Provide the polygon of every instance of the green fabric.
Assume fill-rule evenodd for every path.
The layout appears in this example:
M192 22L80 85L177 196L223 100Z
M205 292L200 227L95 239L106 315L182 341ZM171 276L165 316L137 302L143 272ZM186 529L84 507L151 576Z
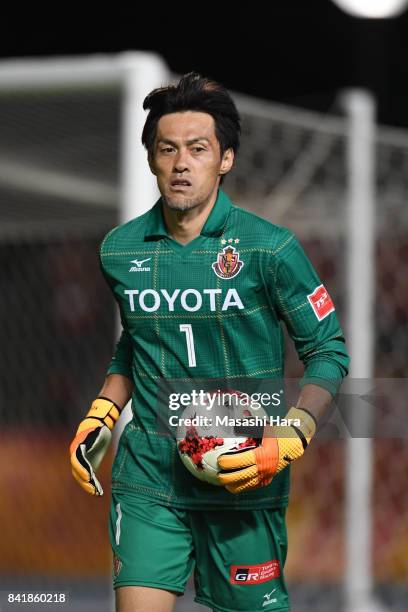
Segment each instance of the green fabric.
M167 507L152 499L139 499L123 491L112 491L109 534L114 557L113 587L142 585L183 593L188 579L195 565L194 577L197 602L221 612L252 612L267 610L283 612L289 610L289 599L283 571L287 553L287 534L285 522L285 509L230 512L225 510L209 511L193 511ZM250 583L246 583L251 572L254 577Z
M282 507L288 502L290 468L286 468L266 487L235 496L221 488L204 484L191 476L179 460L174 438L159 429L157 417L157 392L164 380L184 381L220 379L235 382L243 379L280 381L284 374L284 342L282 322L286 325L305 367L303 383L311 381L335 393L342 378L347 372L348 360L343 337L335 311L319 321L308 299L321 282L294 235L287 229L270 223L232 204L222 190L200 235L185 247L168 236L161 212L161 200L147 213L111 231L103 241L100 251L102 270L119 305L123 330L108 372L122 374L132 379L135 385L132 401L133 419L122 436L113 468L113 488L130 490L135 495L156 498L174 507L207 509L221 507L232 509ZM220 277L214 270L224 249L231 245L242 264L233 277ZM189 366L187 334L179 329L181 324L190 325L194 341L195 366Z

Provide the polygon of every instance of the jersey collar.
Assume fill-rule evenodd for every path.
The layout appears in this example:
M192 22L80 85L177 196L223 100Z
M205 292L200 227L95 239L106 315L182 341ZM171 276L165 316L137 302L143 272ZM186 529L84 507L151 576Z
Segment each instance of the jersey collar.
M231 209L233 205L228 196L220 189L219 189L216 201L201 231L201 235L208 236L221 236L223 232ZM146 241L159 239L163 237L169 236L164 220L162 212L162 199L160 198L151 209L146 229L145 236Z

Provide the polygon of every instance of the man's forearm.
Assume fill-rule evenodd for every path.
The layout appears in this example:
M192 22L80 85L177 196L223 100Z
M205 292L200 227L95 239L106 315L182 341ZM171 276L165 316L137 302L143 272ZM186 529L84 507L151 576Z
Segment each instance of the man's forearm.
M316 421L318 423L329 407L333 399L332 395L325 389L315 384L306 384L302 389L297 403L297 407L305 409L312 414Z
M119 374L109 374L106 378L101 390L100 389L99 396L105 397L111 400L121 408L122 408L127 404L131 397L134 386L131 380L126 376Z

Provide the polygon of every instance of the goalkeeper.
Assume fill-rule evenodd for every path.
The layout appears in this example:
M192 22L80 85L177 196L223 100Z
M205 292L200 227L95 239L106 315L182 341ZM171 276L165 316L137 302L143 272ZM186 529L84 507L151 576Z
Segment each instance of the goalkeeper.
M132 418L122 433L112 470L110 537L113 554L113 581L118 612L171 612L193 569L197 601L218 612L289 611L290 606L284 571L287 548L285 516L289 498L290 465L308 449L320 419L330 403L348 369L348 357L332 299L293 233L234 205L220 185L233 166L240 140L240 119L232 98L222 85L193 73L183 76L178 83L152 91L143 102L148 113L142 135L150 168L156 179L161 196L148 212L108 232L100 247L101 269L119 307L123 329L101 390L79 427L70 448L73 476L88 493L99 497L103 491L96 472L110 442L112 430L128 400L132 398ZM266 428L260 447L220 456L220 488L199 481L180 462L174 437L158 428L157 400L163 381L259 380L281 381L284 375L284 323L305 367L297 405L287 409L287 427Z

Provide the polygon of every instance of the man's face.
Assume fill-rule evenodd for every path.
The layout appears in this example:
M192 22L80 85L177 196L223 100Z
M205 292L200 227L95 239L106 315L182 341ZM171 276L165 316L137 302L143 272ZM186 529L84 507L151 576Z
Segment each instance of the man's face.
M233 162L233 153L231 149L227 150L221 159L220 147L215 134L215 125L212 116L206 113L193 111L188 111L168 114L160 118L157 127L153 155L149 160L150 166L157 179L159 190L167 205L174 210L188 210L206 202L218 187L220 175L229 171Z

